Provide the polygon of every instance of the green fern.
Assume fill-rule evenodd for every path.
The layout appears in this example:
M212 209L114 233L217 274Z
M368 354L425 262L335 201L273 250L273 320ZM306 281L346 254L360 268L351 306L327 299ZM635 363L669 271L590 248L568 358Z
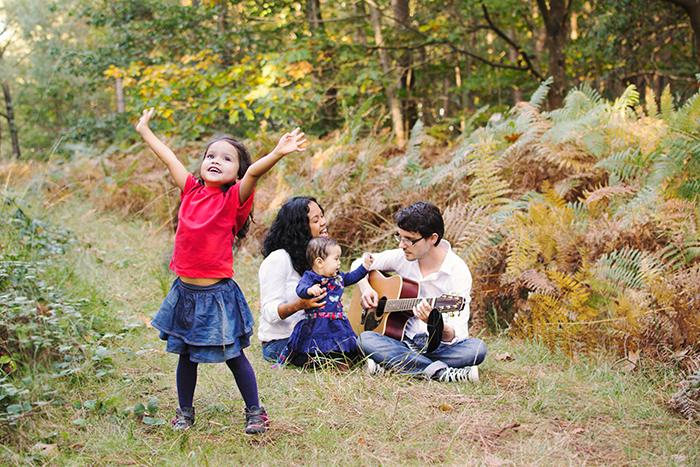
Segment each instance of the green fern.
M615 293L620 293L627 288L638 290L645 288L654 279L659 277L663 268L659 262L651 253L633 248L626 247L621 250L616 250L601 257L596 263L592 271L595 276L604 282L604 287Z
M627 182L637 178L648 171L648 165L642 156L640 148L635 148L630 147L620 151L616 152L595 164L595 168L600 168L615 174L620 181Z
M638 104L639 100L639 94L635 85L629 85L625 90L621 96L617 99L615 101L612 106L612 111L616 113L621 113L626 115L629 108L633 108Z
M529 105L538 110L544 102L548 93L553 82L553 77L549 76L546 80L542 82L538 88L533 94L529 102Z

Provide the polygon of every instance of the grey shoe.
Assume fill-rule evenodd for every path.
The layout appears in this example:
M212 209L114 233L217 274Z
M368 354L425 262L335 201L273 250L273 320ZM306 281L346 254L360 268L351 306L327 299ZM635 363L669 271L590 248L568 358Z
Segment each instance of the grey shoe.
M269 421L264 407L253 406L245 409L246 422L245 433L248 434L260 434L265 433L269 425Z
M172 419L171 424L172 430L177 431L183 431L187 430L194 424L195 420L195 410L193 406L188 408L176 408L176 416Z
M470 367L459 368L447 367L445 370L441 372L437 379L441 382L464 382L479 383L479 372L477 366Z

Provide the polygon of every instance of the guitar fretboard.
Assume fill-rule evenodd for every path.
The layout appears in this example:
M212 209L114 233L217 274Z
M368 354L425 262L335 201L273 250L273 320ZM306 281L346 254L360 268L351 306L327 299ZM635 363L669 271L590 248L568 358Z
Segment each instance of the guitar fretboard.
M384 310L388 312L410 311L424 299L422 298L416 298L412 299L403 299L387 300ZM427 298L427 299L433 307L437 299L438 298Z

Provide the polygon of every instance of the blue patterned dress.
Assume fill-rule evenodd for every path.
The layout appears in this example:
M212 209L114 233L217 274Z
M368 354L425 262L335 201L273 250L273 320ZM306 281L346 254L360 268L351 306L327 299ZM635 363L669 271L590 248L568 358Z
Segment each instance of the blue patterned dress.
M326 289L325 306L306 310L304 319L297 323L288 341L287 346L281 354L278 360L278 365L284 365L294 353L321 354L328 354L333 352L352 354L358 351L357 337L343 310L341 299L345 287L354 284L363 278L368 272L363 265L348 273L341 272L337 275L332 277L326 277L311 271L306 271L302 277L296 289L298 296L304 299L314 298L306 292L312 285L317 284Z

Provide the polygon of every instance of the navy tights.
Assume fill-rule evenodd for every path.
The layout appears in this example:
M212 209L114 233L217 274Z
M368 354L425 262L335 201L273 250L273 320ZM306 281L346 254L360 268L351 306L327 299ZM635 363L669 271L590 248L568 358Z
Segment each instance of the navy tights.
M227 365L233 374L237 385L245 403L247 408L259 405L257 382L255 376L252 366L242 351L240 355L226 361ZM190 361L188 354L180 355L176 375L176 382L178 395L178 399L180 408L188 408L193 406L194 393L197 381L197 375L198 363Z

